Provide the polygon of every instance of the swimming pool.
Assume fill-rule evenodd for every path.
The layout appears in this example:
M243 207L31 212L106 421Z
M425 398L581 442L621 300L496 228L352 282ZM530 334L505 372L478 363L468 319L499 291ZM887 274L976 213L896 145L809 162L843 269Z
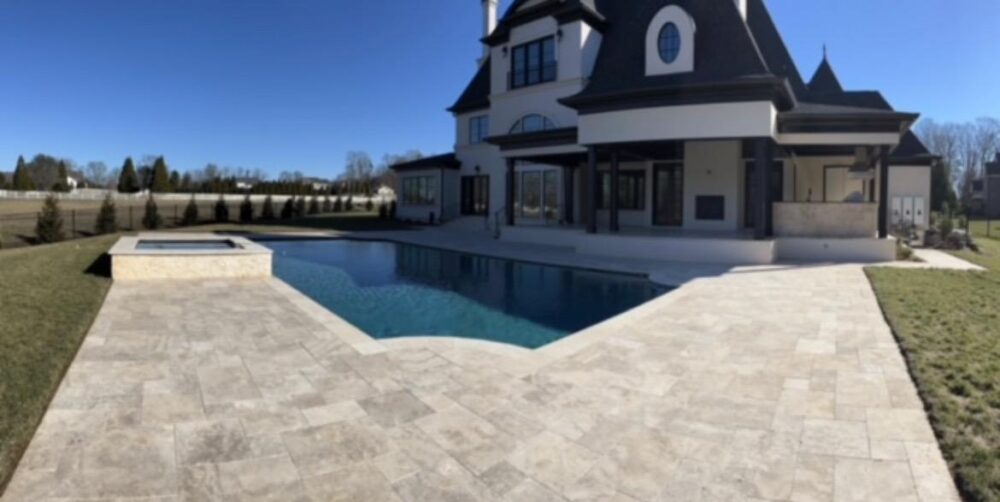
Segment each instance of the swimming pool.
M389 242L335 240L261 241L273 251L275 275L374 338L414 336L448 336L483 339L533 348L540 347L635 307L668 291L641 277L535 264Z

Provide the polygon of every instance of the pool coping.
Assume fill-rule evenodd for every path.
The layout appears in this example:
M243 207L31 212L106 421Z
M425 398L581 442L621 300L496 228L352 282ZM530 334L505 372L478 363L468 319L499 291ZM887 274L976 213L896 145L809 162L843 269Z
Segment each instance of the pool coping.
M111 257L120 256L235 256L258 255L272 255L273 251L245 237L222 234L188 233L150 233L144 232L134 236L122 236L108 252ZM217 242L221 240L229 241L235 246L231 248L202 250L192 249L183 250L177 249L137 249L137 245L143 241L156 241L175 242L179 241L202 242Z

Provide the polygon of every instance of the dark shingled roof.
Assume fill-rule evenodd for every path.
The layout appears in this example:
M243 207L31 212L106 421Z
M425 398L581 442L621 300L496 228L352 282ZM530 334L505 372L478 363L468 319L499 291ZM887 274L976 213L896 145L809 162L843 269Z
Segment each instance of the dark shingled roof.
M911 131L907 131L902 137L899 144L891 154L889 163L896 164L929 165L939 158L930 152L916 134Z
M491 90L491 63L490 58L486 58L478 70L474 77L455 104L447 110L453 113L463 113L476 110L488 108L490 105L489 97Z
M392 165L391 169L398 171L430 169L460 169L461 163L456 157L454 153L449 153L440 155L425 157L415 160Z
M839 93L844 91L825 54L823 59L810 81L808 86L810 91L817 93Z

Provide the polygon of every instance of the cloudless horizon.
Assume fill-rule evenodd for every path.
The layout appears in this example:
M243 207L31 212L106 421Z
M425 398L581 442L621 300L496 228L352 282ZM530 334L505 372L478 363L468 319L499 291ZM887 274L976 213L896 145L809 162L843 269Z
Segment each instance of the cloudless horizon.
M97 160L117 169L126 156L165 155L171 168L187 171L209 164L264 170L274 177L283 171L301 171L310 176L333 178L342 172L347 151L366 151L377 164L382 155L416 149L428 154L452 151L455 129L453 117L446 111L472 78L481 48L480 0L433 0L417 2L394 0L183 0L159 1L91 0L0 0L0 148L0 171L12 171L17 157L43 153L74 160L79 166ZM1000 116L1000 66L996 62L1000 2L970 0L854 0L766 0L767 5L804 78L808 80L821 60L823 44L844 87L853 90L879 90L899 110L916 112L936 121L967 121L982 116ZM502 0L502 11L512 0Z

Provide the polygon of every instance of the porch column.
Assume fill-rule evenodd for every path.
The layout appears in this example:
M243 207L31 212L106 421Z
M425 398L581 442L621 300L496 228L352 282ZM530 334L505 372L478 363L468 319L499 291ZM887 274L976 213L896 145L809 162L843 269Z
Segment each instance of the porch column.
M889 172L889 148L882 145L879 149L878 155L879 161L879 176L878 183L879 187L878 206L878 239L886 239L888 236L888 224Z
M587 225L587 233L593 234L597 232L597 198L599 191L598 183L597 160L597 152L595 147L589 146L587 150L588 163L587 170L588 187L590 192L587 203L587 214L588 218Z
M755 160L755 172L757 188L757 198L755 206L755 238L759 240L765 239L771 234L770 215L771 196L770 191L770 176L773 163L771 144L770 138L760 138L754 140Z
M619 185L620 181L619 176L619 155L617 151L611 151L611 167L610 199L609 203L610 217L609 230L614 233L619 232Z
M564 191L563 198L564 213L563 220L568 225L574 224L574 211L575 207L574 194L574 170L573 166L563 166L563 187Z
M506 179L506 187L505 196L506 204L505 208L506 214L506 221L508 226L514 226L515 222L515 184L516 180L515 175L515 159L509 157L506 161L507 168Z

